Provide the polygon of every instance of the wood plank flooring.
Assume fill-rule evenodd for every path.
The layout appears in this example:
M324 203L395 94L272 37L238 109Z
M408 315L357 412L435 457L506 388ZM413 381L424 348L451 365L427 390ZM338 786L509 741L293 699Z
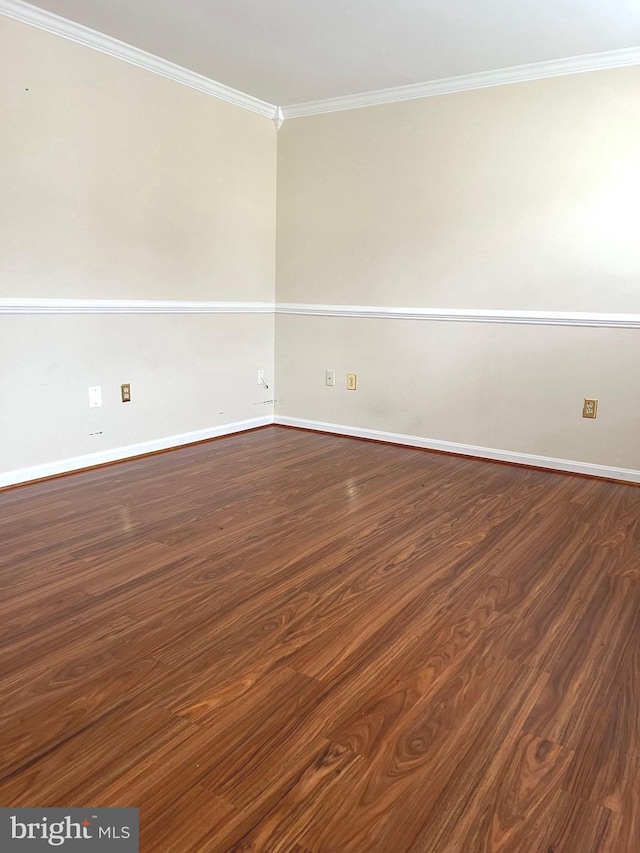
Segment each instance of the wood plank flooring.
M308 853L640 853L640 488L277 427L257 431L0 493L0 806L138 806L142 852L253 851Z

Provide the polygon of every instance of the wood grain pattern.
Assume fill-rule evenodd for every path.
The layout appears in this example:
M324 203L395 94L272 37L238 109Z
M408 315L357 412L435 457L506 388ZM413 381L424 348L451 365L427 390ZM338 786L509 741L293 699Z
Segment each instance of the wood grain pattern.
M640 488L277 427L0 492L0 806L139 806L143 851L182 853L249 851L312 853L634 853L640 852Z

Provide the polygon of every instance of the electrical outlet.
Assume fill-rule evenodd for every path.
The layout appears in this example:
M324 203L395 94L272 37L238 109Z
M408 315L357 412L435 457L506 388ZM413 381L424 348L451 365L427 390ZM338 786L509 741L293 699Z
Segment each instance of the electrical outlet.
M335 370L326 370L326 376L325 383L326 381L326 386L333 387L335 386Z
M357 374L347 374L347 390L351 390L355 391L357 388Z
M101 386L90 386L88 389L89 403L89 407L93 408L102 406L102 395Z
M591 398L584 398L583 408L582 415L583 418L595 419L597 415L598 400Z
M257 371L257 384L259 385L263 385L265 384L264 377L264 371L265 370L261 369Z
M124 403L131 401L131 392L130 383L126 383L121 385L121 401Z

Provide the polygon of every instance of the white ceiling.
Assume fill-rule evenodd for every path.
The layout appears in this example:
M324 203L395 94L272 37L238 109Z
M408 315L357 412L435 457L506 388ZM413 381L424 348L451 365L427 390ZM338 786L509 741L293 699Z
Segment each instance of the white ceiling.
M287 105L343 96L519 65L640 46L640 0L89 0L35 0L32 5L48 10L272 104Z

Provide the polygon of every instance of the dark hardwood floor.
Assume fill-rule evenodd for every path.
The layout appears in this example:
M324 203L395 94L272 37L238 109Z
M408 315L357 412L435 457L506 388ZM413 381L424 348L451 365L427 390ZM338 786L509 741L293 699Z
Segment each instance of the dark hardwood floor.
M640 853L640 488L275 427L0 493L0 806L139 806L142 851L283 851L287 853L481 853Z

